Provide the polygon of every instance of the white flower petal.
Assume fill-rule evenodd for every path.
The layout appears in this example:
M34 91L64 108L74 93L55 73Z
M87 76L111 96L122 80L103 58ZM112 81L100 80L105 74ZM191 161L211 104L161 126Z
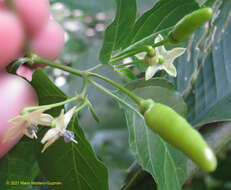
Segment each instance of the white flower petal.
M23 132L25 128L26 127L24 127L26 123L23 125L24 124L20 125L17 125L9 128L6 133L3 139L3 143L7 142L7 141Z
M157 43L163 40L164 39L162 35L161 34L157 34L159 35L155 38L155 43Z
M165 58L166 53L167 55L167 51L164 46L164 45L160 46L159 46L155 48L157 55L161 55ZM155 41L155 43L157 43L163 40L165 38L161 37L163 36L159 34L156 38Z
M25 120L23 116L19 115L20 116L17 116L14 118L8 121L8 123L15 125L20 125L25 122Z
M59 136L55 136L49 140L44 146L41 152L44 153L45 150L59 138Z
M177 72L175 67L173 63L176 58L180 56L184 53L186 49L184 48L175 48L169 51L167 51L163 45L155 48L158 57L159 56L163 56L164 60L163 64L162 64L158 66L156 65L147 68L145 75L145 79L148 80L153 77L158 70L162 70L162 69L166 71L169 75L175 77L177 76ZM155 43L157 43L163 40L164 38L159 34L155 39Z
M66 128L70 121L76 108L76 106L75 106L67 112L64 116L64 124L66 127L64 128Z
M182 55L183 53L184 55L184 53L186 49L187 48L175 48L169 51L168 52L168 56L171 58L172 62L178 57Z
M156 48L156 50L158 53L158 55L162 55L164 58L165 59L169 57L168 52L165 48L164 46L160 46Z
M41 109L33 111L30 112L24 115L20 115L8 121L10 123L14 125L14 127L10 128L8 132L5 134L4 141L5 142L11 138L15 136L16 136L22 132L27 136L31 138L37 137L36 135L36 131L38 130L32 130L30 134L30 131L28 131L28 127L35 126L36 128L38 124L47 126L51 125L51 123L53 119L53 117L47 114L43 114L43 112L50 108L45 108L47 109ZM31 134L32 133L34 134Z
M38 109L40 110L33 111L28 114L24 115L25 120L29 121L32 120L39 120L39 119L41 115L46 109Z
M55 137L55 136L59 136L59 134L60 132L58 128L51 128L53 129L49 129L44 136L41 141L42 145L43 144L47 141Z
M175 66L172 64L167 64L169 65L165 65L163 69L171 76L176 77L177 76L177 72Z
M39 125L48 126L50 126L52 122L54 119L51 115L47 114L41 114L39 119L38 122Z
M145 80L148 80L152 78L158 70L162 70L160 69L162 68L160 64L155 64L157 65L149 66L147 69L145 75Z

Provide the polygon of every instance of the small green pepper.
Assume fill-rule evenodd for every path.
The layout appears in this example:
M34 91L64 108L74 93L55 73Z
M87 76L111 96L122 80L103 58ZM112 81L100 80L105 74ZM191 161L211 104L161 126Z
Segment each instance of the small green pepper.
M168 41L171 43L176 44L182 41L188 37L189 36L206 21L212 17L213 13L212 9L210 8L202 8L191 13L182 18L175 26L168 36Z
M164 139L169 143L180 150L184 153L190 158L203 170L207 172L211 172L215 170L217 165L217 161L215 156L213 152L201 135L198 131L191 127L191 125L181 116L171 108L165 105L158 103L154 103L152 99L142 100L140 107L140 111L144 116L145 121L148 127L152 130L160 135Z

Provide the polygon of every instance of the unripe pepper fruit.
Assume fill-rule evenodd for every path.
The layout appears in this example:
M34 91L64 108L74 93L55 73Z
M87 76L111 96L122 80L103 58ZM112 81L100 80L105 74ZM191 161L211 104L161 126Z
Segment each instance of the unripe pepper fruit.
M211 172L215 170L217 165L217 161L215 156L213 152L201 135L198 131L191 127L191 125L181 116L171 108L165 105L158 103L154 103L152 99L148 99L142 101L140 105L140 111L144 116L145 121L148 127L152 130L160 135L164 139L169 143L180 150L188 156L192 160L203 170L207 172Z
M213 14L213 10L210 8L202 8L200 9L195 11L189 14L184 17L174 26L173 30L169 33L168 37L167 37L169 42L175 44L179 43L184 40L189 36L206 21L211 18Z

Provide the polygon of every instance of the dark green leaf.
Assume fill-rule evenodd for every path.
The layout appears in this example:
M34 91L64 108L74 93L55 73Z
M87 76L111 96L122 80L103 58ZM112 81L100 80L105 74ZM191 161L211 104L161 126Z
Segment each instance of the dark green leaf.
M107 64L109 61L111 57L112 51L117 49L121 47L123 45L124 41L127 37L128 34L131 30L135 22L136 16L136 0L116 0L117 4L117 10L115 19L110 26L106 29L105 33L103 46L100 53L100 60L103 64Z
M33 79L31 83L31 84L34 88L37 94L39 102L39 105L43 105L55 103L59 102L64 101L67 97L59 88L55 86L53 82L49 79L45 72L42 71L42 69L39 69L35 71L33 75ZM55 108L51 110L48 112L54 116L58 116L60 112L60 110L64 107L58 107L60 108Z
M133 80L136 80L136 76L131 70L127 68L122 68L124 69L116 69L116 70L124 82L129 82Z
M190 190L203 190L207 189L207 188L204 178L194 177L196 178L193 178L192 182L190 184Z
M28 182L34 181L35 178L38 174L39 168L35 157L34 152L33 140L32 140L27 137L23 137L19 143L6 155L0 160L0 189L5 190L13 190L11 189L20 190L30 190L29 185L21 185L19 184L13 185L14 182L18 183L23 182Z
M39 143L36 144L37 156L40 168L48 180L53 181L60 182L63 184L56 187L57 189L64 190L68 189L89 190L93 190L97 189L104 190L108 190L108 175L106 167L98 160L93 151L90 145L84 135L83 131L78 123L77 115L74 115L69 125L69 130L73 130L75 134L75 138L78 142L78 144L70 143L65 143L63 139L61 138L52 145L42 154L40 153L43 146Z
M212 176L218 180L220 180L224 182L230 182L230 170L229 170L231 167L231 158L230 154L227 154L226 157L218 160L218 167L214 173L212 173Z
M224 151L224 147L231 141L231 122L217 122L213 123L210 123L204 126L200 131L202 134L204 138L215 153L220 153ZM188 162L187 171L188 169L187 175L188 177L192 177L198 170L198 167L191 161ZM218 169L219 167L219 161L218 163Z
M158 135L152 131L147 128L142 115L135 112L130 109L124 105L120 105L126 115L127 124L130 136L129 141L131 150L135 153L138 163L146 170L151 173L154 178L159 190L180 190L182 185L186 179L186 166L187 158L183 154L167 143ZM175 86L166 80L162 79L154 79L146 82L143 80L136 81L127 86L131 90L132 90L137 94L144 98L152 98L154 101L164 103L170 106L178 112L184 116L186 109L183 99L175 90Z
M91 114L95 120L95 121L100 122L100 120L95 111L92 105L91 104L90 102L88 105L89 110Z
M146 37L161 30L163 30L170 27L175 25L182 17L199 8L198 4L193 0L160 0L155 4L153 8L144 13L137 21L132 31L132 32L129 33L130 35L129 39L126 45L127 46L141 40Z
M63 139L61 138L46 150L45 153L41 154L42 146L43 146L40 142L42 137L46 131L46 128L45 128L39 132L39 139L35 143L35 148L38 162L40 168L44 175L48 180L62 183L62 185L57 185L56 188L59 189L75 189L77 186L79 190L97 189L108 190L108 176L106 167L97 159L90 145L84 135L83 131L78 124L77 115L72 119L69 125L70 129L74 131L76 139L78 142L78 144L65 143ZM32 83L36 90L37 91L40 105L43 104L49 104L62 101L66 99L66 95L50 81L46 74L40 69L34 73ZM62 106L55 109L49 110L49 113L55 116L59 115L60 111L63 107Z
M8 65L6 69L7 71L8 72L14 74L16 74L18 68L22 65L26 63L31 62L31 59L29 58L19 58L21 59L17 59L12 62Z

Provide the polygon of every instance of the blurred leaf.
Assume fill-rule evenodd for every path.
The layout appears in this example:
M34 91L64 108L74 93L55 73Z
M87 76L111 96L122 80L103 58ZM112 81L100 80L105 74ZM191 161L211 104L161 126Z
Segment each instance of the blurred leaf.
M215 123L210 123L204 126L200 129L200 131L203 136L205 140L208 144L213 150L216 154L220 153L224 151L224 149L231 140L231 122L213 122ZM191 161L189 161L187 165L187 173L188 177L192 177L198 170L198 167ZM219 167L219 162L218 165Z
M28 182L34 181L34 180L37 175L39 170L36 159L34 154L34 150L33 141L27 137L23 137L17 145L6 155L0 160L0 189L5 190L27 190L31 189L29 185L21 185L19 184L13 185L14 182ZM9 185L6 184L8 181Z
M202 178L196 177L194 178L193 178L192 182L190 184L190 188L188 189L185 190L203 190L207 189L207 188L204 178L200 177Z
M80 52L85 51L87 50L87 46L86 42L82 39L80 39L76 37L71 36L69 40L65 43L65 52L64 57L67 54Z
M207 0L203 2L203 6L207 6L212 7L216 0Z
M74 9L80 9L86 11L95 13L96 12L102 11L107 9L111 9L114 5L114 4L113 0L96 0L98 1L92 0L87 0L89 1L83 0L51 0L51 3L55 3L60 2L67 6L69 8L73 10Z
M222 181L223 183L226 182L230 182L231 178L230 177L231 159L230 160L231 156L229 155L227 155L226 158L220 159L218 161L218 167L214 173L212 173L212 176L216 179Z
M145 72L147 70L148 66L147 64L142 63L138 63L137 65L136 63L136 68L141 72Z
M183 99L180 94L176 91L176 88L174 84L167 80L163 78L155 78L147 81L143 79L141 79L137 80L130 83L126 87L129 89L134 91L135 93L144 98L151 98L155 101L158 102L162 102L173 108L176 111L183 116L186 116L187 112L187 108L185 103L184 103Z
M121 79L125 82L129 82L133 80L136 80L136 76L131 70L127 68L122 68L124 69L116 69L117 73L120 75Z
M129 171L131 169L129 168L128 171L133 173L129 173L131 174L131 177L127 179L126 180L125 184L122 186L121 190L138 190L142 189L149 190L156 190L156 185L154 180L152 176L147 172L146 172L140 168L138 168L135 172Z
M37 156L40 168L48 180L52 181L57 181L62 183L62 185L57 186L56 189L64 190L69 189L73 189L78 188L78 190L92 190L97 189L104 190L108 190L108 177L107 168L98 160L93 151L90 145L84 135L83 131L78 123L77 115L74 115L70 123L68 128L75 133L75 138L78 142L78 144L70 143L65 143L63 139L61 138L57 141L45 151L42 155L41 152L43 145L39 143L36 144L36 148Z
M128 34L131 30L135 22L136 16L136 11L137 7L136 6L136 0L125 0L127 1L121 0L116 0L117 5L117 9L116 16L114 20L110 26L106 29L105 33L103 46L100 53L100 60L103 64L107 64L111 57L111 55L113 50L117 50L119 48L123 45L125 39L126 39Z
M93 107L91 103L89 101L88 107L91 114L95 120L96 122L100 122L100 120Z
M135 153L138 163L146 170L151 173L154 178L159 190L176 190L181 189L182 184L186 181L186 166L187 158L179 151L167 143L158 135L149 129L146 125L142 115L129 109L129 108L124 105L120 105L123 110L124 111L130 136L129 141L131 150ZM180 114L185 115L186 109L183 99L175 90L175 86L166 80L162 79L154 79L147 82L143 80L139 80L134 82L127 86L129 89L134 91L135 93L144 98L152 98L154 101L163 103L168 105L174 109ZM123 96L124 99L128 101L126 97Z

